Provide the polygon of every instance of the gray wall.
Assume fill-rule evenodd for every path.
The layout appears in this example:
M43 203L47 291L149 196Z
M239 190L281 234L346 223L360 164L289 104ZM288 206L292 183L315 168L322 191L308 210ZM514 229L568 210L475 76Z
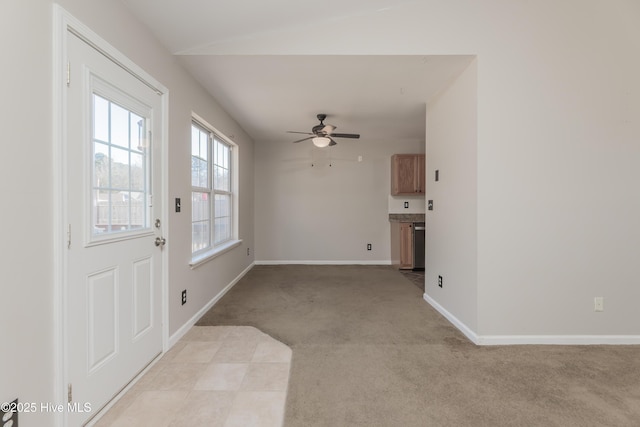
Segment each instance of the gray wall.
M434 101L428 105L426 120L427 150L427 174L426 178L427 200L434 200L434 210L426 212L426 239L425 294L475 332L478 326L477 236L477 62L473 61L457 80ZM438 287L438 275L443 277L443 288ZM435 181L435 170L439 170L439 181Z
M342 141L330 149L318 149L310 143L292 144L289 139L278 142L257 142L255 150L256 262L266 262L390 263L389 195L390 191L390 156L395 153L424 153L424 141L385 141L362 139ZM366 251L367 242L372 244L372 251ZM424 197L414 202L424 204ZM358 156L362 156L362 162L358 162Z
M0 129L2 133L2 151L0 155L0 182L2 198L0 213L3 243L0 247L0 328L2 335L2 350L0 354L0 402L11 401L19 396L23 401L46 402L51 400L54 383L54 332L52 326L54 317L52 216L53 204L51 182L53 176L52 151L51 26L51 2L44 0L29 1L13 0L2 4L3 11L0 15L0 44L4 57L0 73ZM50 417L39 413L32 415L21 414L20 425L30 427L51 425Z

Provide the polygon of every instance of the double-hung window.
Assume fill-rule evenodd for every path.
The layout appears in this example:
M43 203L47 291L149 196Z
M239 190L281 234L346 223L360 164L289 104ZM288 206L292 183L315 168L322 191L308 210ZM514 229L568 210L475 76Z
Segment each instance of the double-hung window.
M234 213L233 150L233 145L224 138L218 135L206 126L194 121L191 128L191 171L192 193L192 257L205 256L234 241Z

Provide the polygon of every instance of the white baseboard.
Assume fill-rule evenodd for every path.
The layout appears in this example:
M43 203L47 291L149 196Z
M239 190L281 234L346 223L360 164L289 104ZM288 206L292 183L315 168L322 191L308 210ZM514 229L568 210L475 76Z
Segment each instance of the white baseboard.
M254 265L391 265L391 260L318 260L256 260Z
M456 317L448 311L426 293L423 294L423 299L428 303L441 314L451 323L458 329L470 340L476 345L480 345L479 338L475 332L473 331Z
M636 345L640 344L640 336L634 335L525 335L521 336L503 335L487 335L478 337L477 345L531 345L535 344L542 345Z
M203 315L231 289L256 263L252 263L215 296L212 299L181 327L172 335L169 338L169 349L179 341Z
M433 299L425 293L422 298L441 314L475 344L484 346L499 345L609 345L640 345L640 335L479 335L473 331L462 322Z

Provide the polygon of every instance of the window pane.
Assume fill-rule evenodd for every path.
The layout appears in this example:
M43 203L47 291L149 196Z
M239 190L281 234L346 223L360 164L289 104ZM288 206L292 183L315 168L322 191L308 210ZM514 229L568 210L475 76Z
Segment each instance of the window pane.
M96 190L94 203L95 207L93 215L93 233L98 234L111 231L110 226L111 222L110 218L111 216L110 212L111 192L107 190Z
M192 157L193 156L199 156L200 152L199 139L199 129L196 127L192 125L191 146Z
M216 244L231 239L231 196L227 195L215 194L215 218L214 222L215 226L214 231L214 243Z
M191 185L195 187L199 187L199 178L200 174L199 169L199 160L196 156L192 156L191 161Z
M208 142L209 138L208 133L202 132L200 132L199 150L200 156L202 159L207 160L209 159L208 146Z
M130 172L129 167L129 151L114 147L111 148L111 188L118 189L129 189Z
M209 222L193 222L192 225L192 253L196 252L200 250L205 249L210 246L210 233Z
M94 95L94 126L93 124L94 139L99 140L104 142L109 141L109 102L100 96Z
M110 185L109 175L110 171L109 146L95 141L94 146L94 157L93 180L93 185L96 187L109 187Z
M203 188L210 188L209 182L208 171L208 165L206 161L198 159L198 182L197 186Z
M129 149L129 112L123 108L115 104L111 103L111 115L110 120L111 137L110 141L112 144L124 147Z
M111 191L111 221L112 231L120 231L125 230L128 228L130 216L129 207L129 196L128 192L118 191Z
M215 174L214 172L215 180L214 178L215 184L215 189L218 190L231 192L230 183L230 170L226 169L219 166L215 166Z
M230 218L226 217L221 218L215 218L215 227L214 231L215 235L215 239L214 244L218 244L230 239Z
M146 206L144 194L143 192L131 192L129 193L131 213L130 214L130 229L135 229L146 228L147 225L146 220L147 217L146 212Z
M210 212L210 202L208 193L198 192L192 192L192 222L201 221L209 221L211 217Z
M223 151L223 159L221 163L221 165L227 169L230 169L230 147L224 143L222 153Z
M231 193L230 164L230 147L226 144L216 139L215 144L214 189Z
M131 189L143 191L145 187L145 168L143 163L144 159L142 154L131 153L131 167L130 171L131 177Z

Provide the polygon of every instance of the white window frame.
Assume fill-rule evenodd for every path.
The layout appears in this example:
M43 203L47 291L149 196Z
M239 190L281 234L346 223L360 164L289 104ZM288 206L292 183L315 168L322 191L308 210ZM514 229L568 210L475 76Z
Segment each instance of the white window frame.
M238 153L238 146L227 137L201 118L194 115L191 122L189 140L189 148L191 165L189 169L191 186L190 205L193 210L193 193L202 192L209 194L209 245L193 252L193 241L194 237L193 228L191 234L192 249L190 266L194 268L240 245L243 241L238 238ZM194 186L192 181L193 165L192 161L193 155L192 142L193 126L208 134L207 143L207 155L208 181L206 187ZM215 190L213 167L215 162L214 139L228 146L230 155L229 165L230 191ZM231 213L230 226L230 238L215 244L215 194L223 194L231 197L230 209ZM191 224L193 224L193 215L191 215Z

